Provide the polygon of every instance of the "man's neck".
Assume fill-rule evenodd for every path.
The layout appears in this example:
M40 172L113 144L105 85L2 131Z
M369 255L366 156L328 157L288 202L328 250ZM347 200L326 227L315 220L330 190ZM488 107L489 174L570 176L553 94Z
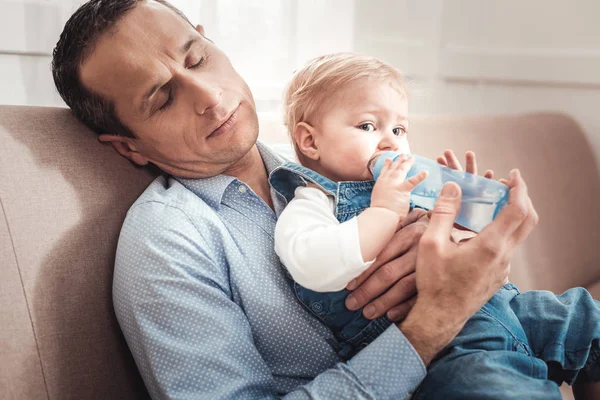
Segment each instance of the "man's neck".
M233 166L224 172L224 174L234 177L247 184L257 195L261 197L270 208L274 209L270 193L270 188L268 182L268 174L262 158L256 144L255 144L247 154Z

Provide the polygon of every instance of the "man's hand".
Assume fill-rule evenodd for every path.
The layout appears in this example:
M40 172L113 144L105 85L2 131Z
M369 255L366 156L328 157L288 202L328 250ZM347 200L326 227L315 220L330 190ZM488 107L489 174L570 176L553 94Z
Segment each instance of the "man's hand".
M512 170L507 183L510 188L508 204L500 213L497 218L478 235L468 242L457 244L450 241L450 234L460 207L460 187L452 182L445 185L434 209L429 227L423 236L419 245L416 274L416 283L419 295L415 305L407 317L399 326L427 365L435 355L452 340L472 315L488 301L497 290L501 288L508 276L510 266L509 262L517 246L524 241L538 221L538 216L527 193L527 188L518 170Z
M376 262L366 271L350 283L347 288L353 291L346 300L346 305L350 310L355 310L365 306L363 313L366 318L373 319L386 314L392 321L400 321L405 317L414 303L416 291L415 274L417 247L418 243L428 224L428 219L424 210L414 209L401 222L396 233L377 258Z

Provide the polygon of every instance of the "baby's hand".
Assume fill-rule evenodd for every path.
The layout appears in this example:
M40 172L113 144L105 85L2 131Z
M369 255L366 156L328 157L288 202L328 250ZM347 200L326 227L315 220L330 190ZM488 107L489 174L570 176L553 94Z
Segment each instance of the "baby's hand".
M414 162L414 158L408 158L404 155L400 155L393 163L390 159L386 159L378 179L374 186L371 198L371 207L379 207L388 209L397 214L399 219L404 218L408 213L410 206L410 194L413 189L426 179L427 172L423 171L412 177L406 180L406 176Z
M438 163L448 167L455 170L463 171L462 165L460 163L452 150L445 150L444 155L437 158ZM466 167L466 172L476 175L478 174L478 171L475 153L471 151L467 151L465 155ZM491 170L486 170L483 176L489 179L493 179L495 173Z

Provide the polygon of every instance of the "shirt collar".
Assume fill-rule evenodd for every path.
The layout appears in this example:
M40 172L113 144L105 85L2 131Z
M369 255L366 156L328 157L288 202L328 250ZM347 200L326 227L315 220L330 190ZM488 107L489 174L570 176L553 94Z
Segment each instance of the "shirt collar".
M267 176L276 168L283 164L286 160L273 149L259 141L256 141L257 147L265 165L267 172Z
M195 194L208 204L211 208L215 209L219 208L226 190L232 183L239 182L237 178L227 175L221 174L212 177L199 179L180 178L176 178L182 185ZM283 164L285 160L269 147L258 140L256 144L267 171L267 176L277 167Z

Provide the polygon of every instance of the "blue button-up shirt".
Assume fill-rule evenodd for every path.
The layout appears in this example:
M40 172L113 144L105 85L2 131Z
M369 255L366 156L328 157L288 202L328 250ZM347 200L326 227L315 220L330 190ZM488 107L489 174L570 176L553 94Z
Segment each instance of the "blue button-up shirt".
M114 305L118 320L147 387L154 399L250 399L283 397L291 399L403 399L415 388L427 373L421 359L397 327L393 325L367 347L347 362L342 362L331 345L332 333L306 310L297 300L275 252L273 235L277 216L285 205L285 200L272 192L276 213L244 183L231 176L221 175L205 179L177 179L164 175L157 178L130 208L119 238L113 286ZM259 149L268 173L284 161L271 150L258 142Z

